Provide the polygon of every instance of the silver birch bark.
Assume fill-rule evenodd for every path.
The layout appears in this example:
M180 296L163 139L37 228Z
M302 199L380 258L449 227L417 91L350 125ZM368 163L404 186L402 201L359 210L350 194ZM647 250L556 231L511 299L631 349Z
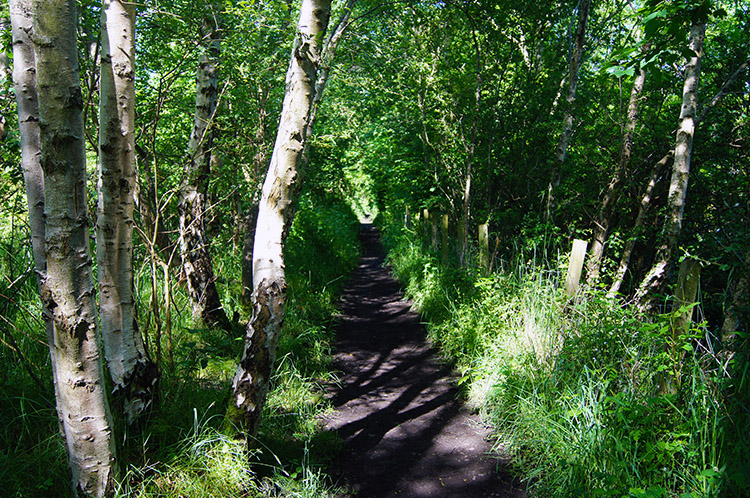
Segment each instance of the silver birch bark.
M355 6L356 0L348 0L343 12L331 31L325 42L321 53L319 67L315 84L315 89L310 116L307 127L306 138L312 137L319 107L321 101L326 87L329 80L330 73L337 48L340 41L350 22L351 15ZM310 142L308 139L305 145L304 161L307 161Z
M253 254L253 313L246 332L244 352L233 381L233 394L228 415L230 420L243 429L248 440L257 434L283 322L286 299L286 285L284 265L284 246L293 217L292 202L299 186L298 169L303 158L307 130L313 103L322 43L330 16L330 0L303 0L292 54L286 77L286 90L276 139L269 167L263 187L256 227Z
M133 280L133 226L134 196L136 192L134 122L135 89L134 84L134 35L135 5L117 0L103 0L101 14L101 64L100 69L98 206L96 238L100 307L101 333L115 401L124 412L126 423L132 423L152 402L157 377L156 367L148 355L134 315Z
M649 181L641 201L638 214L634 223L634 233L638 232L642 226L646 214L650 206L653 191L663 170L674 155L674 150L671 150L656 163L652 170ZM750 67L750 58L744 62L733 72L714 96L703 108L700 113L695 119L695 129L703 121L709 110L717 105L728 93L729 88L734 84L740 75ZM617 272L607 296L613 297L619 290L629 267L630 260L636 241L636 237L631 237L627 241L621 257Z
M46 269L44 214L44 177L41 162L38 97L36 86L36 64L33 43L29 36L32 27L31 0L9 0L9 10L11 22L13 54L12 78L16 97L21 147L21 163L26 194L31 244L35 274L39 285ZM53 343L53 323L49 312L43 304L42 312L48 345ZM55 356L51 355L53 384L56 384L57 370L55 366ZM59 429L64 430L61 424Z
M681 231L686 196L687 192L697 107L697 96L701 62L705 35L705 23L699 22L692 25L689 38L689 47L694 54L689 60L685 70L681 111L679 120L668 200L668 209L662 234L662 240L653 265L641 283L635 297L638 307L642 310L650 309L652 297L663 287Z
M594 221L593 232L587 267L587 281L590 285L595 283L598 279L605 242L610 229L610 222L630 161L638 115L638 107L646 76L646 70L641 67L633 83L628 106L627 116L618 165L605 193L598 215Z
M217 65L220 49L220 42L216 36L218 28L212 20L207 23L209 41L207 53L200 55L196 77L196 98L193 127L188 145L188 161L184 172L185 178L180 189L180 195L178 209L179 215L180 246L183 269L192 303L194 319L210 327L219 327L229 332L232 328L221 303L216 286L212 260L205 229L208 187L211 169L213 141L212 126L216 110L218 91L217 86L218 76Z
M77 21L76 4L68 0L32 0L32 12L40 122L41 164L44 175L45 243L46 271L41 280L42 299L54 320L54 334L50 347L55 373L58 415L63 427L72 475L72 486L78 495L99 497L111 495L114 490L115 452L111 431L112 424L106 394L106 379L100 354L100 341L89 243L86 195L86 166L77 44Z
M567 93L565 99L565 107L563 117L562 129L555 152L548 189L547 212L547 218L551 217L551 211L554 204L555 189L560 185L562 166L566 160L573 129L573 106L575 102L579 77L579 71L583 54L585 32L590 12L591 0L581 0L578 8L579 16L574 43L570 59L568 78Z

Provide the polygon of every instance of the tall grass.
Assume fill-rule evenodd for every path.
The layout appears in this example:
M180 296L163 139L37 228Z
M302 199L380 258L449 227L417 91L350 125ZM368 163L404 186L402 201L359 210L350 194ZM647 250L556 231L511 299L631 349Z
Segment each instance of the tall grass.
M328 367L338 291L358 259L357 220L346 204L303 199L289 237L287 248L288 305L274 374L256 450L248 457L241 443L224 430L224 416L232 379L242 347L242 339L192 323L189 298L176 281L171 281L171 340L167 333L163 303L164 275L157 274L158 316L151 309L151 269L145 260L135 281L140 327L147 336L152 356L157 348L156 323L162 327L160 398L150 417L138 427L119 435L120 460L124 465L118 497L266 497L279 496L320 497L333 496L337 491L323 471L341 444L335 435L323 431L318 417L330 409L321 386L331 380ZM38 320L40 305L33 277L11 295L3 291L0 327L11 325L25 359L42 382L44 389L37 386L9 347L0 344L0 461L1 497L71 497L65 448L58 431L46 341L42 322ZM240 314L240 321L247 319L235 294L239 292L239 255L221 249L231 244L215 239L214 254L219 286L228 312ZM30 259L20 241L12 249L15 268L26 268Z
M509 254L502 272L488 275L474 269L443 264L413 232L391 227L389 262L428 323L429 337L462 372L461 380L470 401L496 429L496 450L509 453L535 496L697 497L746 496L750 493L746 471L750 446L747 406L747 362L736 356L731 364L706 326L698 323L687 335L671 343L671 314L659 315L648 321L593 290L585 290L569 300L558 286L559 270L565 270L565 261L549 261L550 249ZM673 391L662 389L667 376L677 387Z

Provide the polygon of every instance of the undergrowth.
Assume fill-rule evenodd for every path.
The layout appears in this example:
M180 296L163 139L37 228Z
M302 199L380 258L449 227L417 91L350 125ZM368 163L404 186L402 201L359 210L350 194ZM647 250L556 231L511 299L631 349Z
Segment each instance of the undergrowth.
M146 422L120 436L120 462L127 462L120 478L119 497L322 497L335 495L337 490L323 471L341 445L336 435L323 430L318 418L330 408L324 396L323 385L335 381L328 372L335 304L339 289L358 259L357 220L345 203L319 203L308 197L302 199L287 244L288 305L273 378L256 447L248 459L242 443L223 431L223 417L229 397L231 382L242 348L242 338L193 324L187 294L172 280L169 318L163 303L164 275L157 274L158 310L150 308L152 272L144 259L135 282L140 326L147 335L149 349L154 356L159 342L161 376L159 400ZM70 473L63 441L58 432L48 352L39 313L39 301L33 274L28 275L21 285L2 289L1 325L17 340L23 363L13 351L6 336L0 351L0 419L0 477L3 483L0 495L11 497L70 497ZM226 241L215 241L213 253L225 308L243 324L248 317L238 301L239 255L220 249L231 244ZM20 242L6 256L14 258L15 275L29 266L30 254L22 249ZM11 275L7 258L0 261L5 275ZM42 382L36 385L28 369Z
M669 327L674 315L665 313L648 320L595 290L585 289L569 299L559 287L559 276L566 263L536 256L555 252L532 246L509 254L501 272L489 274L471 266L464 268L443 260L418 233L395 224L386 227L389 262L428 324L429 337L462 372L461 381L470 402L496 430L496 451L509 454L535 497L685 497L748 496L750 492L748 389L747 337L736 346L734 355L724 350L705 324L696 325L674 341Z

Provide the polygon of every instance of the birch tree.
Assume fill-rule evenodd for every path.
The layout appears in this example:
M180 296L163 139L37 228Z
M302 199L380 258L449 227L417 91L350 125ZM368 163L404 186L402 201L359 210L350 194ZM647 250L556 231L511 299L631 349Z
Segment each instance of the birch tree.
M67 447L74 491L80 496L110 496L114 490L115 456L103 363L100 354L100 341L90 249L86 197L86 169L77 43L77 19L76 4L68 0L32 0L32 29L35 52L39 111L41 162L44 178L45 256L46 268L41 277L41 297L54 322L53 338L49 345L54 369L57 409Z
M638 107L646 76L646 69L641 67L636 75L631 91L618 164L600 205L598 214L594 221L592 240L587 267L587 280L589 284L595 283L598 279L605 242L610 228L610 221L626 175L630 161L638 115Z
M180 246L183 269L192 303L194 319L212 327L219 327L231 332L232 327L222 306L216 286L214 271L205 229L205 220L207 205L207 194L213 156L213 134L212 127L216 110L218 92L217 88L218 78L217 63L220 51L220 41L217 36L218 27L216 18L212 16L206 19L207 52L200 55L196 77L196 97L193 127L188 146L188 159L184 172L185 177L180 190L179 207Z
M233 392L228 419L244 430L246 437L250 438L257 434L274 362L286 305L286 282L284 264L284 246L293 217L293 199L299 187L299 166L303 158L309 120L315 94L315 87L322 46L330 15L330 0L302 0L296 36L286 77L286 90L274 148L262 191L253 249L253 273L252 316L247 328L243 354L233 381Z
M134 78L134 34L135 4L112 0L104 0L101 12L101 65L100 70L98 207L96 238L101 327L105 355L113 387L114 399L121 403L127 423L131 422L148 407L153 398L157 374L156 367L147 354L134 314L133 283L133 228L134 196L136 192L134 122L135 99Z
M668 270L671 264L681 231L689 176L696 116L698 87L705 34L705 21L701 20L693 23L690 29L689 48L692 53L685 68L681 110L679 119L668 199L668 208L661 237L662 239L653 264L641 283L635 297L639 307L643 309L650 307L652 298L662 287L666 280Z
M561 181L561 169L567 158L568 150L573 130L573 106L575 102L579 77L579 70L582 62L585 34L589 16L591 0L581 0L578 7L578 22L570 58L567 89L563 118L562 129L555 152L548 190L547 218L549 218L554 201L554 194Z

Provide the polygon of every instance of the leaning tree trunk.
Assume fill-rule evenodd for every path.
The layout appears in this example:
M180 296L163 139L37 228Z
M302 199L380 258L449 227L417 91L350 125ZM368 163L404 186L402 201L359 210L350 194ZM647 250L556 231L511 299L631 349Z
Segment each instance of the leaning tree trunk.
M671 150L656 163L652 170L649 182L644 193L634 225L633 231L636 235L642 226L644 218L650 206L653 191L660 176L661 172L674 155L674 150ZM727 94L732 85L736 82L740 75L750 67L750 58L742 63L728 78L716 94L703 108L695 120L696 129L711 109L717 105ZM621 257L617 272L607 296L613 297L619 291L628 269L630 260L636 241L636 237L631 237L627 241Z
M105 0L102 5L101 18L101 49L100 104L98 204L96 239L100 305L101 333L115 401L124 412L126 422L131 423L149 406L153 399L157 377L156 367L147 354L134 314L133 281L133 227L134 195L136 191L134 124L135 91L134 86L134 33L135 5L117 0Z
M286 78L286 91L275 144L262 192L256 229L253 253L253 313L247 329L243 355L233 382L233 395L228 416L231 421L243 429L249 442L257 433L278 345L286 301L286 284L284 266L284 246L293 216L292 201L299 186L298 168L302 161L308 123L312 107L321 52L321 42L325 34L330 14L330 0L302 0L296 37Z
M56 371L55 384L59 417L64 430L75 493L85 496L108 496L114 492L115 454L107 396L107 383L99 350L100 342L89 242L89 233L86 197L86 164L76 30L77 22L76 4L68 0L33 0L32 9L40 122L41 164L44 173L45 239L46 272L41 279L42 300L52 315L54 330L50 351Z
M608 297L614 297L619 291L627 273L634 248L640 233L644 224L645 217L651 206L653 196L653 192L657 185L664 169L673 156L673 151L671 151L653 166L647 186L641 200L634 224L631 236L627 240L619 262L618 269L608 292Z
M561 181L561 169L566 160L573 129L573 107L575 102L580 68L583 54L584 38L590 10L591 0L581 0L579 7L579 18L569 65L568 84L563 117L562 129L555 152L552 165L547 195L547 203L546 216L549 220L555 201L555 192Z
M205 229L207 194L210 176L213 142L212 128L217 102L217 70L216 65L220 50L220 42L216 35L218 28L212 19L210 26L208 53L200 56L196 79L196 100L193 127L188 146L188 162L185 167L185 178L180 189L179 212L180 245L183 269L190 297L193 304L193 318L211 327L219 327L229 332L233 330L221 303L216 286L212 261Z
M609 232L610 222L627 170L630 160L633 145L634 133L637 121L639 100L643 89L646 73L645 68L640 68L633 84L628 107L627 119L623 136L618 165L605 193L598 215L594 221L593 232L587 267L587 280L589 284L594 284L598 279L605 241Z
M688 183L697 106L697 95L706 24L699 22L691 27L689 48L693 53L685 69L685 76L679 125L675 146L675 152L668 199L668 210L662 234L662 240L653 265L641 283L635 297L638 307L642 310L650 309L653 296L663 288L681 230Z

